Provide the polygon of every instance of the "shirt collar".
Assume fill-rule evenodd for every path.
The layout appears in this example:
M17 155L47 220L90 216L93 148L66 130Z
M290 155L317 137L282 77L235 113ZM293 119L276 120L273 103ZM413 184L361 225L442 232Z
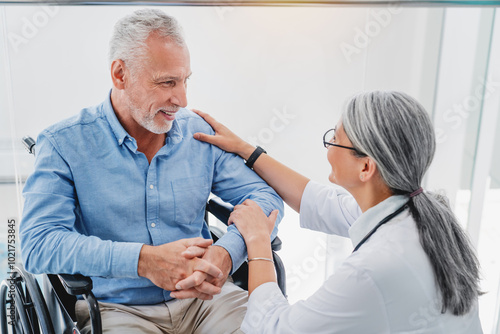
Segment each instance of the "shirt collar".
M106 100L102 104L102 109L105 116L114 134L119 145L123 143L128 134L119 121L116 115L113 107L111 101L111 90Z
M103 112L114 134L119 145L122 145L127 137L133 139L122 126L117 117L111 102L111 91L106 100L102 104ZM178 144L183 138L182 131L179 126L176 118L173 122L171 130L167 134L167 143ZM135 138L133 141L135 142Z
M177 118L173 121L171 129L167 132L167 137L166 141L167 143L176 144L182 141L183 137L182 131L178 123ZM182 109L181 109L177 112L179 113Z
M404 205L408 200L408 196L402 195L395 195L386 199L380 203L369 209L358 218L349 229L349 235L354 247L381 221L386 217L394 212Z

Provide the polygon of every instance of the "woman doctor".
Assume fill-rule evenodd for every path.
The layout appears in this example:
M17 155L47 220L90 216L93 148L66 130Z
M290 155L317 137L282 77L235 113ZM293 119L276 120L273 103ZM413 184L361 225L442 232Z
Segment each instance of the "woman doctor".
M242 140L207 114L198 112L215 130L215 136L198 133L194 138L216 145L225 150L236 153L253 165L253 169L276 191L291 208L300 213L300 223L302 227L327 233L350 237L354 246L354 251L333 275L328 278L321 288L306 300L290 305L281 293L276 282L269 237L276 217L275 211L268 218L251 199L236 207L230 218L244 237L248 249L249 267L249 295L248 310L241 329L247 333L350 333L357 334L380 333L416 333L471 334L482 333L478 316L479 264L466 235L459 225L444 197L422 190L421 183L435 152L435 137L430 118L422 106L413 98L403 93L374 91L356 95L349 102L336 127L325 134L323 139L331 169L329 180L340 187L325 186L310 180L278 162Z

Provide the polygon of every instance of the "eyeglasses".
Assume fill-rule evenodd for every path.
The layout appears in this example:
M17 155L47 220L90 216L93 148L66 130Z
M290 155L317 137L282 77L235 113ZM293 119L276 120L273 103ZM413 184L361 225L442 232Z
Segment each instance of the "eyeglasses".
M356 148L344 146L342 145L331 143L331 141L335 139L335 136L336 128L334 128L329 130L324 134L323 139L323 143L325 148L327 148L330 146L334 146L352 150L358 153L359 154L364 156L366 154L364 154L356 149Z

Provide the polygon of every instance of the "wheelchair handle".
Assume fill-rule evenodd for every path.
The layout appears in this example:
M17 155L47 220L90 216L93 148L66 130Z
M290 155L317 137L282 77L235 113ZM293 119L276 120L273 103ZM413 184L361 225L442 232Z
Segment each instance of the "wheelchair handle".
M22 138L22 141L28 153L35 155L35 147L36 143L34 139L33 138L29 136L26 136Z

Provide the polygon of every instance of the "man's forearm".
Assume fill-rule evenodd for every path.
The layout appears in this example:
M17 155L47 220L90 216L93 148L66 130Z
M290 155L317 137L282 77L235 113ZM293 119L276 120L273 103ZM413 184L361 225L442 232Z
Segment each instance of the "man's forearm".
M238 269L247 257L247 249L243 238L235 226L229 226L226 234L214 244L220 246L226 249L230 255L233 263L232 267L231 274ZM271 235L271 242L277 235L278 231L277 226L283 217L284 213L283 203L277 195L260 193L256 196L250 196L248 197L258 203L266 214L269 215L271 211L277 208L280 212L276 220L275 227ZM264 198L265 196L269 197L268 199Z
M225 249L229 253L232 263L232 268L229 274L234 273L241 265L246 259L247 256L246 247L243 237L240 235L235 226L229 226L226 234L217 241L214 245L219 246Z
M76 232L58 231L42 232L21 236L22 252L26 269L33 273L63 273L74 274L78 273L88 276L119 277L137 277L137 266L141 244L120 242L105 241L95 237L82 235Z

